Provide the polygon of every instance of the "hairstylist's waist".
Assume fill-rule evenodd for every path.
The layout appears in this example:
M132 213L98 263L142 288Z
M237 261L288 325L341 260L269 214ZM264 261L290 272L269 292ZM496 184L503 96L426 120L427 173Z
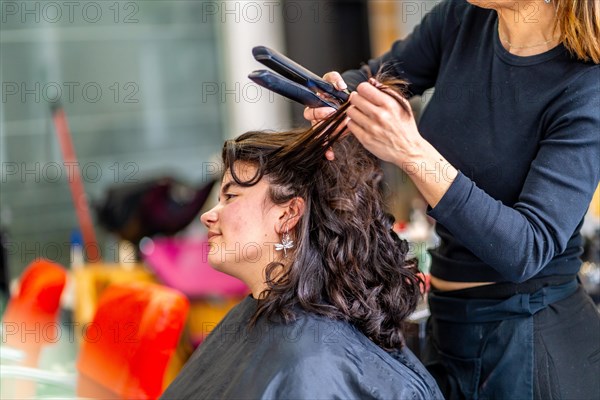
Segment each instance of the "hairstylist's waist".
M440 291L454 291L466 289L494 284L496 282L464 282L450 281L442 279L434 275L431 275L431 285Z
M432 276L450 282L502 282L507 279L497 270L488 265L464 248L456 243L447 244L443 243L438 247L430 250L431 260L431 266L430 271ZM580 256L582 252L582 246L577 240L569 241L569 246L574 245L578 245L577 249L573 249L569 247L562 253L555 256L537 275L542 276L575 275L578 273L582 263ZM447 287L445 290L454 290Z
M433 318L458 323L484 323L531 317L548 306L567 298L576 292L579 286L577 280L573 277L561 284L554 284L566 278L555 277L555 279L545 278L520 284L504 283L464 290L460 294L464 297L455 297L447 296L448 292L437 293L431 292L428 298L430 311ZM456 295L458 291L450 294ZM506 297L509 293L513 295Z
M439 290L432 284L432 291L436 296L457 298L470 299L506 299L518 294L529 294L534 293L545 287L562 285L576 279L576 275L554 275L531 279L521 283L503 282L468 288L457 290L445 291Z

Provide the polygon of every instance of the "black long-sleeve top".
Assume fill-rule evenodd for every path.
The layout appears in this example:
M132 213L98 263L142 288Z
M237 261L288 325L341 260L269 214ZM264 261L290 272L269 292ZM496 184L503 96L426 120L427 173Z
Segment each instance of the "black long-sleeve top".
M420 133L460 172L439 203L427 213L437 221L436 228L442 244L432 252L431 274L442 279L467 282L486 281L523 281L534 277L575 274L581 266L582 238L579 231L600 176L600 65L578 61L562 44L542 54L527 57L515 56L504 49L498 35L498 19L495 11L476 7L463 0L446 0L436 6L407 38L396 42L387 54L369 61L370 70L375 74L381 66L408 81L412 95L418 95L435 86L435 91L419 122ZM352 70L342 75L351 88L366 78L360 71ZM426 179L445 179L442 165L426 173Z

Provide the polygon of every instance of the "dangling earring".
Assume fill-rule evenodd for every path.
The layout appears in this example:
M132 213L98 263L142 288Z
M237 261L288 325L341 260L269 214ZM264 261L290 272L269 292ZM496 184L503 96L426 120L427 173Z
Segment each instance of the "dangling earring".
M287 249L290 249L294 247L294 244L290 237L287 226L286 224L286 228L284 233L282 236L281 243L279 243L275 244L275 251L279 251L283 250L285 259L287 256Z

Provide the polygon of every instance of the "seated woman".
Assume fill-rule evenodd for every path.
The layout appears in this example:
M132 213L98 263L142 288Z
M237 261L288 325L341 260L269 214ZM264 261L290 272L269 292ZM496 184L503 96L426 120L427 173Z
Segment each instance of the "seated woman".
M218 205L200 217L209 230L209 262L218 270L241 279L253 292L226 316L198 349L163 395L164 399L207 398L337 398L434 399L442 397L434 381L415 356L404 345L400 323L414 310L420 295L420 281L415 261L406 261L408 245L391 231L392 218L385 212L381 193L382 173L377 160L351 135L343 135L348 103L329 118L305 131L275 132L250 132L225 142L222 155L225 168ZM381 90L391 93L404 105L403 99L392 87L380 86ZM324 155L331 147L336 159L329 162Z

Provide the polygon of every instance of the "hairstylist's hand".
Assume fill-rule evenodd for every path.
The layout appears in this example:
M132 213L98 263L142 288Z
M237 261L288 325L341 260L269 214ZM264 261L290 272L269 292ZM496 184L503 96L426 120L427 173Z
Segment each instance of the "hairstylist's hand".
M316 108L306 107L303 114L304 118L310 122L312 126L324 119L335 112L335 109L331 107L320 107ZM332 83L337 90L345 90L347 86L341 75L335 71L326 73L323 77L323 79L328 82ZM325 157L329 160L334 160L334 153L331 148L326 151Z
M406 110L392 97L374 86L378 83L372 78L367 82L361 83L350 97L350 101L353 107L348 108L347 114L350 118L348 128L367 150L382 160L394 163L400 167L417 155L417 151L424 141L418 130L415 119L407 100L400 99L406 103Z
M458 170L451 165L439 152L435 147L421 136L418 130L416 122L408 101L404 97L395 98L376 87L380 84L372 78L368 82L362 83L357 87L357 91L352 93L350 99L351 106L347 109L347 114L350 120L347 124L348 129L361 143L365 148L380 159L393 163L407 173L410 178L426 201L432 208L436 206L447 191L458 174ZM437 175L435 179L428 178L432 171ZM439 179L439 174L443 174L443 179Z
M335 112L335 109L331 107L322 107L314 108L306 107L303 114L304 118L309 121L313 125ZM326 73L322 78L326 81L332 83L337 90L345 90L347 86L342 77L339 73L334 71Z

